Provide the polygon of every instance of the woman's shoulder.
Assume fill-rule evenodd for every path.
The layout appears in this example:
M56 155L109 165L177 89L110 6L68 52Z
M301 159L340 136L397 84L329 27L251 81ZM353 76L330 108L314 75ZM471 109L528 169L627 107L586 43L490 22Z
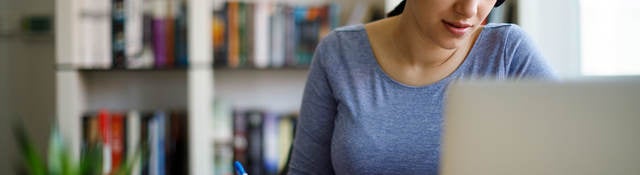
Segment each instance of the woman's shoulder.
M365 50L364 47L368 46L368 38L363 24L359 24L357 25L353 25L341 27L337 28L333 30L321 40L320 44L318 49L327 49L330 51L337 51L336 49L340 50L349 51L356 51Z
M525 39L529 37L527 35L521 27L516 24L506 23L490 23L486 25L485 25L483 29L483 32L485 36L490 36L485 38L499 39L512 40L510 41Z
M361 32L365 30L364 24L356 24L354 25L350 25L339 27L335 29L334 28L334 32L340 33L343 32Z
M364 38L363 36L366 36L365 31L366 33L365 28L363 24L359 24L355 25L351 25L347 26L339 27L331 31L328 35L323 38L323 42L342 42L347 41L360 40Z
M345 65L351 65L361 63L367 63L370 57L363 57L363 55L371 55L369 52L371 51L368 37L365 28L363 24L359 24L357 25L351 25L337 28L333 30L321 40L315 51L314 58L315 59L325 65L332 65L336 64Z

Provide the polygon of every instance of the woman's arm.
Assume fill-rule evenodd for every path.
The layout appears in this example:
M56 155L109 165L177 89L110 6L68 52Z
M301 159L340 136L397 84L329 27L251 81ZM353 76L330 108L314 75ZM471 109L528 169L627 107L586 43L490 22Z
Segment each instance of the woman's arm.
M331 140L333 133L337 102L334 97L327 75L327 70L324 64L328 55L327 42L326 38L317 48L313 59L303 95L302 104L292 151L289 174L318 174L325 175L334 174L331 158Z

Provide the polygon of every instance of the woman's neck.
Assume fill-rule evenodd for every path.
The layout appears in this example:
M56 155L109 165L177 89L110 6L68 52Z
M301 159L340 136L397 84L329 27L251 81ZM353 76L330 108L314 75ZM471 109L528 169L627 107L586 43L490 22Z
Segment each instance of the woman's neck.
M419 24L411 14L405 13L391 19L392 27L390 27L389 39L394 48L399 59L402 63L412 67L433 68L443 65L453 57L459 56L460 52L457 50L464 50L459 47L450 49L448 48L444 48L436 43L433 39L427 36L420 28Z

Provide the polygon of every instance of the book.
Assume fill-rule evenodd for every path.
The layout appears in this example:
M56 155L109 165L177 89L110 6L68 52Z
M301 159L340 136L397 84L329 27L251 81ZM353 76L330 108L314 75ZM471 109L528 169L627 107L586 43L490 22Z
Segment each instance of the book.
M177 14L177 6L176 4L177 0L166 0L166 8L167 12L165 18L164 16L165 24L165 28L166 34L165 32L166 41L165 39L166 51L166 63L165 68L173 68L175 65L176 57L175 48L176 50L175 36L176 32L175 25L176 19L175 15Z
M177 2L176 7L177 5L177 11L175 15L175 66L182 68L188 67L189 63L188 58L188 39L187 26L188 28L187 21L188 21L187 16L187 5L185 0L176 0Z
M75 60L79 67L84 68L99 68L103 69L110 68L112 58L111 43L111 8L112 4L111 0L84 0L79 1L80 13L78 24L80 35L82 37L78 37L78 49L74 55L78 55L79 59Z
M188 143L187 112L183 111L172 111L168 117L168 122L166 122L166 142L165 146L166 152L166 174L189 174L188 164L189 162L188 156L189 154L188 147L189 147Z
M126 146L126 152L127 160L134 160L135 156L137 152L142 153L141 132L141 120L142 118L139 111L134 110L128 111L126 122L126 139L127 137ZM137 175L141 174L141 166L142 158L132 163L133 166L131 171L131 175Z
M110 129L110 134L111 138L109 143L111 148L111 175L119 171L125 161L126 155L125 157L126 151L126 124L125 115L117 112L112 114L111 118Z
M297 66L301 66L310 65L312 56L315 49L316 45L319 41L319 37L320 21L320 13L321 9L318 7L311 7L307 8L297 7L294 13L295 28L294 47L294 54L293 58L289 62L290 65Z
M140 126L140 130L141 148L146 151L142 151L140 171L142 175L149 175L150 173L151 155L151 146L152 142L151 137L152 130L150 127L154 117L154 113L150 112L146 113L142 113L141 117L142 115Z
M233 115L233 138L234 160L238 161L247 166L249 159L248 154L248 139L247 132L248 134L247 118L243 111L236 109Z
M139 174L143 175L156 174L189 174L189 138L188 115L185 110L176 110L168 112L163 111L147 112L139 112L136 110L131 110L126 113L112 112L103 109L97 112L87 112L82 117L82 150L87 151L94 148L101 148L103 160L102 161L104 168L102 170L104 174L112 174L122 169L125 161L133 161L136 156L141 156L131 164L131 174ZM229 154L234 153L229 150Z
M167 13L166 9L168 4L166 0L155 0L152 5L153 8L152 25L151 27L153 35L152 39L153 43L153 49L155 64L155 68L167 68L169 63L168 58L167 52L168 54L167 35L167 24L166 13Z
M269 43L270 25L269 27L270 9L271 5L265 1L257 1L254 8L255 14L254 12L253 25L253 36L254 40L253 47L253 53L252 57L253 61L253 65L257 68L265 68L269 66Z
M284 47L285 43L285 34L286 36L285 24L286 18L284 12L284 6L275 6L272 14L270 18L271 24L271 47L270 61L271 67L279 68L285 66L285 51Z
M103 164L102 169L104 174L107 174L111 172L112 165L112 161L111 156L112 156L111 149L111 141L110 143L111 137L111 117L110 113L106 110L103 109L98 112L98 126L102 145L103 149Z
M87 152L89 149L97 147L100 143L101 141L101 137L99 132L99 128L98 121L96 116L97 115L92 113L88 113L82 116L82 139L83 137L82 144L82 152Z
M263 147L264 143L263 132L263 112L256 110L251 110L246 112L247 122L247 128L248 146L247 144L248 153L247 170L253 174L258 175L265 175L264 158L264 152Z
M243 29L240 30L244 32L242 42L242 47L245 48L242 54L243 55L240 59L244 58L241 63L241 67L255 67L255 42L256 36L254 32L258 30L255 28L256 20L256 3L244 3L245 5L244 11L245 15L244 20L245 18Z
M263 143L262 147L263 151L263 161L264 173L267 175L277 175L279 169L278 165L280 157L279 151L280 151L279 147L278 136L280 131L278 127L280 118L278 114L271 112L266 112L263 118Z
M219 66L226 66L230 63L227 62L229 49L228 46L228 23L227 16L228 14L226 9L227 5L219 5L214 8L214 12L212 26L212 36L214 56L214 65Z
M239 26L240 14L240 2L228 2L226 5L228 21L228 37L227 41L228 47L227 58L228 66L232 68L236 68L240 66L240 46L241 48L240 41L241 41L239 32L240 28Z
M239 42L238 59L238 63L237 67L241 67L246 65L248 61L248 56L251 48L249 42L250 37L248 36L250 33L248 29L250 28L249 24L250 24L249 20L250 14L252 11L252 3L241 2L239 3L238 18L238 34Z
M263 1L249 2L241 2L233 1L225 3L225 8L218 8L214 14L214 24L213 31L215 66L225 65L232 68L245 67L263 68L272 67L277 68L287 66L305 67L310 64L314 50L321 38L325 36L336 26L339 15L334 9L339 7L333 4L319 5L290 5ZM224 26L224 30L218 28Z
M165 146L165 141L166 137L165 135L166 117L167 117L166 113L161 111L154 112L154 117L150 121L149 125L150 147L149 172L153 175L165 175L166 166L165 155L166 157Z
M116 69L121 69L126 68L126 41L125 26L127 18L125 8L125 4L124 0L112 0L112 8L111 39L112 63L111 68Z
M143 0L127 0L125 5L127 20L125 21L126 59L126 68L131 69L148 68L152 67L153 61L150 49L150 48L146 46L151 44L148 34L152 33L151 32L147 23L151 21L145 19L145 12L143 6L145 5Z
M285 171L288 160L290 156L290 152L293 142L296 122L297 117L294 113L289 115L284 115L279 118L279 123L278 127L279 131L278 140L279 156L278 168L279 172Z
M240 161L253 174L264 174L268 175L277 174L285 171L290 155L290 151L294 136L296 121L297 123L297 114L284 114L256 109L243 110L235 109L233 114L234 124L233 142L234 149L233 151L234 159ZM224 144L224 140L220 140L217 145ZM223 151L224 148L221 148L215 151ZM223 157L218 157L215 159L223 159Z
M295 56L296 38L294 37L299 36L299 35L295 29L296 28L295 13L296 7L300 11L302 11L301 7L297 7L285 6L283 11L285 20L284 23L285 36L284 37L284 57L285 65L293 65L295 62Z

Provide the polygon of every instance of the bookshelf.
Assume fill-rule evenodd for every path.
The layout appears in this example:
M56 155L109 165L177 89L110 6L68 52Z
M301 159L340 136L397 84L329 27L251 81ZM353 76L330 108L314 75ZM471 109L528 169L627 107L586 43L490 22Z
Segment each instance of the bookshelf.
M189 174L214 174L214 157L215 145L216 129L222 121L217 120L214 101L218 98L228 100L235 107L249 109L261 108L281 113L291 112L299 108L308 68L304 66L271 67L259 69L250 67L232 68L214 66L214 53L211 28L214 5L221 1L201 0L186 0L187 32L187 53L189 61L189 66L170 68L150 68L120 69L108 68L109 64L96 67L87 67L85 63L87 58L81 51L86 47L80 17L83 13L84 3L92 0L66 0L55 2L56 40L56 63L55 67L56 87L56 120L61 129L61 133L68 141L76 159L80 157L82 144L82 116L89 111L96 111L104 108L117 111L132 110L183 109L188 112L188 164ZM340 22L350 17L348 12L356 4L352 1L340 1L318 0L294 1L281 0L282 3L303 4L314 4L332 2L339 3L342 13ZM383 0L368 1L382 7ZM262 52L256 53L257 57L270 57ZM152 5L156 0L144 0ZM242 2L256 2L259 0L248 0ZM97 57L107 57L106 54Z
M101 108L118 109L186 109L188 114L189 166L189 174L212 174L212 150L211 143L213 123L212 119L213 111L213 82L212 53L209 26L210 20L211 0L187 0L187 41L189 46L187 50L189 57L190 65L184 68L164 69L115 70L105 69L84 68L80 66L83 58L78 50L84 47L78 41L82 40L80 19L81 9L86 1L78 0L55 1L56 39L56 118L62 133L69 142L75 158L79 159L81 143L81 117L84 112ZM108 4L112 1L103 1Z

